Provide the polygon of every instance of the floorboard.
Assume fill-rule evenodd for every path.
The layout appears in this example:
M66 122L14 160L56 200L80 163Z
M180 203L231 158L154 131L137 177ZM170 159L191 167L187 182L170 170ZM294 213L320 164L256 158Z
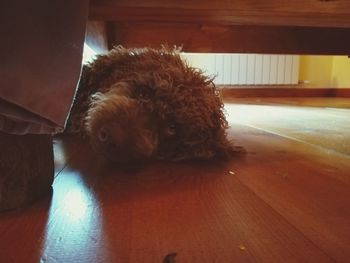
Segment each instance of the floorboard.
M310 148L310 146L291 139L287 139L282 137L249 127L236 125L234 131L237 142L243 142L248 156L245 161L231 165L238 179L242 183L287 220L291 224L337 262L345 262L349 259L350 229L350 188L350 180L349 176L350 166L350 158L333 154L328 154L326 150L321 153L318 148Z
M0 262L190 262L348 262L350 254L350 156L342 140L337 139L337 135L329 132L329 126L318 124L322 122L338 120L332 127L348 139L348 110L344 109L334 112L334 109L301 107L288 108L289 116L283 109L285 102L281 101L272 109L280 113L261 118L263 113L257 102L251 101L244 104L226 104L230 125L229 135L237 145L245 147L246 153L236 156L227 162L191 162L178 164L159 162L153 162L132 167L117 167L106 163L93 153L87 144L73 137L55 141L56 173L53 195L29 207L0 214ZM252 114L257 108L260 114ZM322 143L329 140L333 143Z

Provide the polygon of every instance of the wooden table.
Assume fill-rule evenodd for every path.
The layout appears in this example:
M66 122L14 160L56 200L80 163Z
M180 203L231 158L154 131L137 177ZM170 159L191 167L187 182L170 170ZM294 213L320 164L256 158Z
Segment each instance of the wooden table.
M156 0L149 1L135 0L91 0L90 5L88 35L88 42L103 49L110 48L114 45L121 44L127 47L138 47L149 46L158 47L162 44L182 46L184 51L191 52L257 53L292 54L329 54L350 55L350 2L346 0L299 0L295 1L277 0L256 1L252 0L215 1L211 0L168 1Z

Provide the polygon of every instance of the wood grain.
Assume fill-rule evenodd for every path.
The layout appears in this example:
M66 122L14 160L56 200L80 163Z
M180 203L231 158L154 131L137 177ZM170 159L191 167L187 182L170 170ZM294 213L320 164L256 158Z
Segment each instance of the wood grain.
M244 0L227 1L193 0L184 2L175 0L167 1L154 0L150 1L134 0L130 1L125 0L121 1L111 0L95 0L90 3L90 19L94 20L125 21L136 21L143 22L147 21L160 22L185 22L206 24L227 25L249 25L302 26L325 27L350 27L350 4L347 0L329 1L309 0L303 1L302 0L294 1L291 5L289 1L268 0L264 1Z
M316 112L310 113L314 118L313 122L302 122L304 127L287 125L290 116L286 115L276 106L276 111L280 113L279 128L286 126L283 132L276 136L276 127L266 118L266 125L270 124L270 131L262 126L263 119L253 127L244 123L244 115L251 113L245 109L226 104L231 126L229 136L246 149L246 154L236 156L228 162L149 163L123 167L109 165L94 154L87 144L74 137L66 138L55 146L69 163L55 179L52 199L18 211L0 214L0 262L164 262L171 254L176 262L347 262L350 255L350 190L350 155L336 153L336 143L321 148L306 142L309 138L304 131L304 142L289 135L308 127L312 128L319 116ZM340 131L349 120L344 120L336 125ZM319 129L315 136L324 136L323 129ZM294 118L309 118L303 113Z
M349 209L350 192L349 163L350 157L339 156L332 160L325 158L327 150L322 154L317 153L320 148L309 151L307 157L304 150L296 141L288 140L282 143L282 138L260 130L260 136L256 137L256 130L248 128L244 131L240 129L240 134L245 134L242 136L238 135L235 140L240 141L245 137L244 141L249 142L244 145L253 157L237 170L239 180L286 219L292 225L312 241L315 245L323 250L327 255L331 255L335 262L347 262L349 258L350 228L348 223L350 218ZM260 144L265 150L267 142L271 146L270 151L260 152Z
M241 0L229 1L206 1L192 0L185 3L177 1L141 1L137 0L127 1L103 0L95 0L90 3L89 20L108 21L108 30L109 47L120 44L129 47L142 47L146 46L157 47L165 43L170 45L183 46L183 51L194 52L256 53L287 54L319 54L350 55L350 33L350 3L344 0L330 1L309 0L305 1L293 1L293 6L287 1L270 0L266 1L245 1Z
M305 88L301 85L220 85L219 88L223 97L228 99L232 98L277 98L276 101L280 98L284 98L283 101L287 98L305 98L312 97L312 102L316 98L321 98L319 99L330 97L339 98L343 98L339 101L346 101L349 96L350 98L350 88ZM327 103L327 98L323 101ZM339 100L333 100L336 102ZM331 105L333 102L331 100Z
M312 145L330 151L345 155L350 155L350 125L350 109L307 107L302 107L282 105L272 105L260 103L264 105L247 105L241 104L228 106L230 112L243 112L246 114L234 114L232 121L238 121L246 126L253 127L272 133L280 135Z
M109 47L121 44L127 47L140 47L149 46L159 48L161 44L183 46L183 50L189 52L250 53L289 54L307 54L350 55L350 2L345 0L329 1L319 0L293 1L293 5L288 1L269 0L265 1L244 0L226 1L193 0L184 2L172 0L168 1L161 1L157 0L149 1L134 0L130 1L102 0L95 0L90 3L89 19L93 21L107 21Z
M330 97L300 97L296 96L292 97L248 97L236 97L224 96L225 103L234 104L234 105L238 104L249 105L259 105L290 106L299 106L312 107L323 108L336 109L340 109L345 110L350 108L350 101L348 98L334 97L328 98ZM313 122L317 122L316 118ZM338 126L336 124L335 128Z
M111 23L114 27L111 33L114 37L114 44L121 44L127 47L141 47L148 46L159 48L161 44L167 43L171 46L182 46L184 52L243 53L297 54L333 54L346 55L350 54L350 28L314 28L310 27L272 26L249 26L245 25L235 26L224 26L201 24L200 21L192 24L183 22L171 23L166 23L162 21L155 23L148 20L140 23L126 22Z

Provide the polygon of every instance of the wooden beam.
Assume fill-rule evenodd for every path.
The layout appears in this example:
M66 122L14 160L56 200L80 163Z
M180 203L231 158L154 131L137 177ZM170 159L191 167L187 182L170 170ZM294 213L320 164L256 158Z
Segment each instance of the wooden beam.
M281 97L294 97L292 98L301 97L325 97L350 98L350 88L304 88L297 85L246 85L222 85L218 86L221 92L222 98L247 98L252 97L259 98L263 98L267 97L272 98Z
M244 53L296 54L340 55L350 55L350 28L323 28L280 26L208 26L195 24L181 23L114 23L114 45L121 44L126 47L142 47L147 46L159 48L161 44L167 44L171 46L183 46L183 51L190 52Z
M350 1L346 0L299 0L295 1L279 0L266 0L262 1L250 0L215 1L207 0L191 0L185 1L171 0L167 1L159 0L92 0L90 4L90 13L89 15L91 20L105 20L123 22L166 22L220 25L263 25L286 26L338 27L350 27Z

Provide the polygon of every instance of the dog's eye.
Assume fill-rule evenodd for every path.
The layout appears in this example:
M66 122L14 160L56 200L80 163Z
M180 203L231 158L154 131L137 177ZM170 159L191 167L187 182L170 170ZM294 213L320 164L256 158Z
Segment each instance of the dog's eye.
M108 135L107 131L103 128L101 128L98 132L98 138L101 142L105 142L108 138Z
M136 92L136 96L141 99L148 99L150 98L152 94L151 95L152 90L149 87L145 86L139 86L138 88L137 86Z
M165 136L168 137L172 137L176 134L176 130L177 128L175 124L173 123L168 124L166 127L165 127L163 131Z

